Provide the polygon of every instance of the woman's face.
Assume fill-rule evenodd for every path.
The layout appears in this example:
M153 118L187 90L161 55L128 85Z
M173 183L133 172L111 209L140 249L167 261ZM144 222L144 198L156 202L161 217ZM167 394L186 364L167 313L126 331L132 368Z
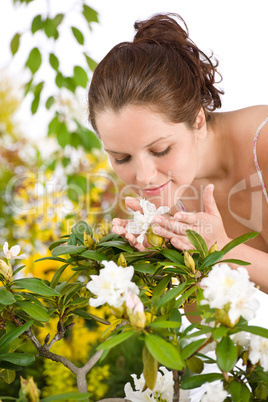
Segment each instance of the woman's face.
M152 202L157 206L166 205L172 208L177 202L185 190L192 182L198 174L198 146L199 139L196 130L188 128L185 123L167 123L161 115L145 107L132 105L124 108L117 114L110 110L99 113L96 120L97 128L106 151L109 155L112 166L120 179L140 196Z

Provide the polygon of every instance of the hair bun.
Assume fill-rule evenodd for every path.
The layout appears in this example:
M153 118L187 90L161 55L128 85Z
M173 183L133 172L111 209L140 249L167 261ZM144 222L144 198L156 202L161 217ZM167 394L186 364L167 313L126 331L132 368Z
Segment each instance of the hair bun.
M168 44L168 46L171 46L172 42L176 44L179 42L181 43L189 40L188 33L188 29L186 24L184 20L177 14L170 14L157 14L153 16L149 19L144 21L139 21L135 22L134 27L137 32L135 36L133 41L134 43L139 41L156 42L159 44ZM181 21L185 27L185 31L179 24L174 18L175 18Z

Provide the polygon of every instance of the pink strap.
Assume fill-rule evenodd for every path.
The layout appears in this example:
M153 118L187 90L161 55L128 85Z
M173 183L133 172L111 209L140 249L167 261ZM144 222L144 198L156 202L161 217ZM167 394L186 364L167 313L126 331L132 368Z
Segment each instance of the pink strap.
M256 152L257 141L259 134L264 125L268 122L268 116L261 124L258 128L254 137L253 150L253 156L256 169L261 184L262 190L266 200L266 201L268 205L268 196L266 188L264 182L260 167L259 166L258 160L257 157L257 150Z

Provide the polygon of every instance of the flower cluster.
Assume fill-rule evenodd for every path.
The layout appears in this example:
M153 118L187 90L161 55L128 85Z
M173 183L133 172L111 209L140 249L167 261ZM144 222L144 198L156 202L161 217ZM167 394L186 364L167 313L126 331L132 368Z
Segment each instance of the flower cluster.
M128 223L126 228L127 232L135 234L141 234L137 238L137 242L143 245L144 238L155 216L164 214L169 212L170 208L166 206L162 206L157 209L155 205L144 199L140 199L140 205L143 211L143 214L139 211L134 212L134 220Z
M139 294L139 289L135 283L131 281L134 274L134 268L130 266L124 268L116 265L113 261L102 261L104 268L100 270L99 275L91 275L91 281L87 284L87 288L94 294L98 297L89 299L90 306L97 307L106 303L111 306L116 308L120 308L127 298L128 292L136 295Z
M214 265L207 278L203 278L201 282L201 286L204 290L204 296L208 301L210 307L215 308L219 310L224 309L228 311L228 315L231 325L235 325L241 316L248 321L254 318L259 307L259 303L253 294L257 291L253 283L249 281L249 276L247 270L241 266L236 270L231 269L226 263Z
M172 371L167 370L165 367L160 367L161 372L158 370L156 384L152 391L149 387L144 390L145 383L145 379L143 374L141 374L140 378L137 378L136 374L132 374L134 382L135 389L134 391L130 383L127 383L124 388L126 399L132 402L143 401L159 401L168 402L173 400L174 389L174 384L173 375Z

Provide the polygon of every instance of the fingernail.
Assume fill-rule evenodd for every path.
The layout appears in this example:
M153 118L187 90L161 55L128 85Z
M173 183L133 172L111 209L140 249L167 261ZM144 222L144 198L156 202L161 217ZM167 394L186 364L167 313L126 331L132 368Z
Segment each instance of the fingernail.
M161 228L157 226L153 227L153 232L156 234L160 234L161 232Z
M161 224L163 221L160 217L156 217L154 220L155 223L157 223Z
M177 215L176 213L174 217L178 220L181 220L182 218L182 216L179 212Z

